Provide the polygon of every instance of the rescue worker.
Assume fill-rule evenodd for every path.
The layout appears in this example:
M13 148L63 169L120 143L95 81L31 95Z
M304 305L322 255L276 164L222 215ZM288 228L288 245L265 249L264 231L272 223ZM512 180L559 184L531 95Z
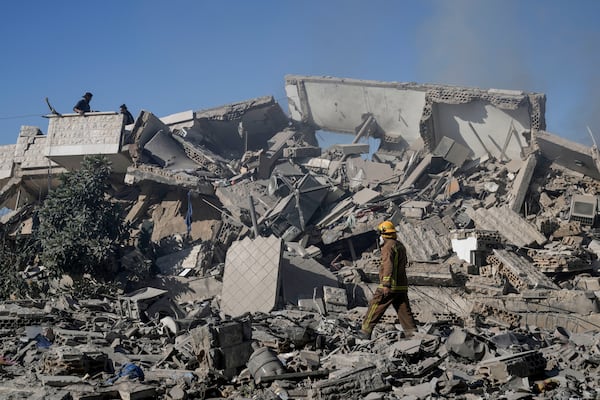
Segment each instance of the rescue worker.
M406 337L411 337L416 330L416 324L411 310L407 293L407 277L406 273L407 259L406 250L403 244L397 240L397 235L394 224L390 221L383 221L377 229L380 236L381 252L381 264L379 270L379 278L380 282L370 302L358 336L363 339L370 339L373 329L385 312L389 305L393 305L397 313L397 316Z
M90 103L92 99L93 95L92 93L88 92L86 92L73 108L73 111L78 114L83 115L87 112L91 111L90 107Z
M133 116L128 109L126 105L127 104L124 104L120 105L120 114L123 114L124 116L124 125L129 125L134 123L135 121L134 117Z

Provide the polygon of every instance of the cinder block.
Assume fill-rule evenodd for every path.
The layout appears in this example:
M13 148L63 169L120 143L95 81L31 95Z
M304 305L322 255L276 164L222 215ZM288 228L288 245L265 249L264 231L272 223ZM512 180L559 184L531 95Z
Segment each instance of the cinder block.
M339 312L342 311L346 311L348 306L348 302L347 295L345 289L341 288L337 288L328 286L323 287L324 294L324 298L326 305L328 311L335 311Z
M223 370L245 366L249 359L249 358L253 351L250 340L232 346L210 349L213 357L213 367Z
M218 326L214 328L213 335L217 347L228 347L242 343L243 339L243 328L241 323L235 322L230 322Z

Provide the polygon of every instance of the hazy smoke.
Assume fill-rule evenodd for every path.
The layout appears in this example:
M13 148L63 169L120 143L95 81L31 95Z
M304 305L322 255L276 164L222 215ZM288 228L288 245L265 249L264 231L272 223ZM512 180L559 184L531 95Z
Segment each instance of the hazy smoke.
M531 90L532 78L525 61L528 56L525 41L527 37L518 25L513 25L517 12L511 2L497 2L469 0L435 1L431 18L425 21L418 35L418 40L421 52L420 69L424 78L435 80L431 83L441 83L489 88L522 89Z
M585 128L588 124L600 142L600 117L599 102L600 77L597 72L599 57L598 51L599 35L593 27L595 16L589 10L548 2L456 0L451 1L433 0L431 17L424 21L418 34L420 75L420 82L440 83L488 88L519 89L532 92L547 93L547 107L546 118L548 131L581 143L592 143ZM594 8L593 3L584 3Z

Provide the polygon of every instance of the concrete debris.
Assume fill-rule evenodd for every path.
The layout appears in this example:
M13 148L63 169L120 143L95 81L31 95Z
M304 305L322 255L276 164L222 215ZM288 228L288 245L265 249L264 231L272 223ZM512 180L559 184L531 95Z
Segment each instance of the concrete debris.
M270 95L206 110L186 111L161 118L144 109L132 125L124 126L122 116L114 112L50 115L47 136L38 127L22 127L15 145L0 146L0 206L8 208L0 219L4 240L13 244L36 231L36 204L57 184L59 173L78 168L86 154L104 154L113 164L110 199L121 204L132 242L121 253L115 291L107 295L93 279L81 287L76 276L53 277L45 266L34 263L17 272L25 286L42 288L37 296L0 301L0 398L151 399L266 398L270 399L599 398L600 381L600 242L597 217L600 176L598 151L545 132L545 95L517 91L289 75L285 79L289 117ZM419 331L407 339L390 306L369 340L358 335L367 302L379 284L380 251L375 227L385 219L393 222L408 254L408 294ZM348 134L349 141L320 148L317 138L325 131ZM380 140L375 149L368 138Z

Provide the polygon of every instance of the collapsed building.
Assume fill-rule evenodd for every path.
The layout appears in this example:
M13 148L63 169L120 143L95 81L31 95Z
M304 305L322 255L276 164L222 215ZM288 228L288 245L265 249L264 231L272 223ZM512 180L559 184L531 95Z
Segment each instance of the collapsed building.
M597 229L599 169L597 148L580 145L545 131L545 95L520 91L370 81L293 75L285 78L289 115L269 96L207 109L159 117L144 109L131 126L118 113L48 114L48 134L35 127L23 126L15 145L0 146L0 205L11 209L0 221L14 235L31 233L30 207L56 185L59 173L77 168L86 155L103 154L112 162L114 199L126 205L126 219L137 233L150 232L160 275L135 285L116 299L75 298L63 285L55 284L44 301L5 301L0 310L3 379L0 394L9 398L56 396L60 398L172 398L249 397L256 393L267 398L397 398L460 397L467 393L494 398L537 396L597 396L600 281L597 272L600 243ZM379 252L374 228L383 220L392 220L408 252L409 298L420 329L415 339L403 340L391 308L370 341L361 343L353 335L378 280ZM320 148L317 137L324 132L348 133L349 141ZM144 255L132 251L121 262L134 262Z

